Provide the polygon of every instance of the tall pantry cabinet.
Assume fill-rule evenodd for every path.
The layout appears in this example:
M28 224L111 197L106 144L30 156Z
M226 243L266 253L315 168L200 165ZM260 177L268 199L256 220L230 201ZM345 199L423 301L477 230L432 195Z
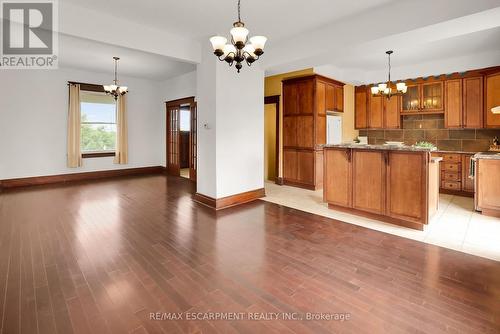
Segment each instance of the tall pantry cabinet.
M326 143L326 120L327 112L343 112L343 83L317 75L302 77L283 80L283 180L285 184L314 190L323 188L323 150L322 145Z

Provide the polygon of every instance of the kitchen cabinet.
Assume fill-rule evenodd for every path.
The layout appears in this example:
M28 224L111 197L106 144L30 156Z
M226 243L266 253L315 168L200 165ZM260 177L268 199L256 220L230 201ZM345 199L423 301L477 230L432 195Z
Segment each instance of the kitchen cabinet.
M473 155L464 153L443 153L433 152L431 156L438 157L442 157L443 159L440 165L440 192L466 196L472 196L475 190L474 187L474 180L469 178L470 170L470 160Z
M368 93L366 87L362 86L363 87L356 87L355 90L355 129L366 129L368 126L367 109Z
M426 195L427 179L426 173L427 163L425 155L406 152L390 151L388 156L387 185L387 214L392 217L412 221L418 221L422 220L427 208L425 199Z
M483 77L463 78L463 128L483 128Z
M474 156L470 154L462 154L462 191L472 193L474 193L474 181L473 179L469 177L470 173L471 159Z
M371 129L379 129L384 127L383 121L384 119L383 115L384 107L384 98L379 96L372 96L372 94L369 94L368 123L368 127Z
M329 208L344 211L409 227L422 230L424 225L428 223L430 216L437 211L439 182L439 165L434 159L430 159L430 153L426 151L408 151L385 149L348 148L332 147L326 146L324 152L324 189L323 193L324 201L329 204Z
M483 124L483 119L482 115L483 111L483 81L482 77L471 77L473 78L455 79L445 81L445 128L482 128Z
M351 161L351 149L338 149L330 148L324 150L324 190L323 194L325 202L345 207L350 207L352 199L351 192L352 192Z
M500 159L483 158L479 157L476 162L475 175L476 190L475 203L476 210L481 211L485 215L495 216L500 218Z
M343 99L339 100L339 91L343 92L343 84L332 79L317 75L294 78L283 80L283 180L285 184L311 189L320 189L323 184L323 152L321 146L326 143L326 119L327 111L339 109L338 104L343 104Z
M443 98L444 94L443 81L435 81L433 82L428 82L416 84L407 84L407 92L403 95L401 111L404 113L407 112L436 112L443 111L444 107L444 103Z
M393 96L389 99L379 96L372 96L368 88L364 87L360 88L357 88L355 94L355 125L356 129L363 129L367 128L372 129L383 129L400 128L400 114L401 96Z
M485 80L485 108L484 112L485 116L484 119L486 128L500 128L500 114L492 114L491 109L495 107L500 106L500 72L497 73L491 74L486 75Z
M389 99L384 98L384 128L389 129L396 128L400 128L401 119L400 114L401 96L393 96Z
M445 83L445 91L446 95L445 100L445 128L461 128L463 125L463 119L462 96L462 79L457 79L455 80L447 80Z
M369 150L365 151L359 150L354 150L352 155L353 193L353 208L379 214L385 213L385 193L386 167L385 162L386 156L386 152Z

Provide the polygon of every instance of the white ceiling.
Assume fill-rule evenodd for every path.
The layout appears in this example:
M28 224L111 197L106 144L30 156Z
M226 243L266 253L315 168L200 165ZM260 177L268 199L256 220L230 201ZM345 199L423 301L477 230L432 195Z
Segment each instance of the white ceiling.
M201 41L208 36L217 34L228 35L233 22L237 21L237 0L184 0L180 1L164 0L105 0L64 0L65 2L99 11L103 11L114 16L181 35L188 38L194 38ZM368 10L375 7L392 2L397 0L307 0L241 0L241 18L252 35L266 35L272 43L301 32L319 27L327 23Z
M114 69L112 56L117 56L121 58L119 64L119 73L120 75L157 80L165 80L195 70L196 66L192 64L175 60L168 57L108 44L66 35L60 34L59 39L59 66L92 71L103 73L113 73Z
M393 47L394 53L391 57L391 63L392 67L397 67L410 65L435 60L491 51L500 51L500 27L462 35L443 40L424 43L420 43L416 41ZM388 68L387 57L382 47L374 52L367 50L358 53L356 57L340 57L335 60L335 65L342 68L356 68L362 70L370 71Z
M262 34L269 38L265 54L259 63L269 75L308 67L330 66L345 71L345 81L349 82L349 71L358 73L355 80L361 80L359 73L385 71L387 59L384 53L386 49L394 49L393 64L395 68L406 66L405 75L412 75L411 68L418 64L422 65L419 73L426 71L422 64L440 59L444 65L447 59L467 55L471 56L450 69L461 71L478 65L473 55L492 51L489 61L499 65L493 58L500 49L500 0L307 0L242 0L242 18L252 35ZM208 37L215 34L226 35L237 17L237 0L105 0L64 0L60 16L63 21L63 33L84 38L63 37L61 43L61 65L103 71L112 71L111 56L122 56L121 74L163 80L195 69L194 63L201 61L201 55L208 51ZM113 46L108 43L124 46Z

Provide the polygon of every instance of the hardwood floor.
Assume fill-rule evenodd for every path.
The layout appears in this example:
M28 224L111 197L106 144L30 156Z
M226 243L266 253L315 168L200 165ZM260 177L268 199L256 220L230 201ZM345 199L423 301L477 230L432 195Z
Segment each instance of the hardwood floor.
M500 263L344 223L265 202L259 201L217 212L192 201L193 183L184 179L156 175L9 190L0 193L0 333L342 333L498 333L500 329ZM184 312L238 312L242 312L246 320L187 321ZM296 318L308 312L343 313L351 315L347 321L283 320L283 311ZM280 312L278 321L256 321L246 319L253 313ZM156 311L162 319L167 312L181 312L184 320L149 320Z

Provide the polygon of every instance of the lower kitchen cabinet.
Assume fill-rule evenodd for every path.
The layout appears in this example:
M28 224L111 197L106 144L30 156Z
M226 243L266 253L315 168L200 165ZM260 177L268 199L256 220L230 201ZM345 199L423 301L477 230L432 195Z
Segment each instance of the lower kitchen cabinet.
M323 188L323 150L305 149L295 149L285 148L283 154L283 180L285 184L314 190Z
M353 152L352 163L353 185L353 207L362 210L379 214L383 214L385 210L385 194L386 166L385 162L386 156L385 152L379 151L363 151L357 150Z
M471 158L474 156L470 154L463 154L462 157L462 191L472 193L474 193L474 179L469 177L470 176Z
M426 151L410 151L331 147L326 147L324 152L324 201L328 203L330 208L348 212L416 229L422 230L424 225L428 223L430 216L437 212L439 180L439 166L436 160L430 158L430 153Z
M387 214L392 217L412 221L421 221L426 213L426 198L427 178L426 173L427 165L426 156L420 153L391 151L388 156L387 181Z
M324 201L333 204L345 207L350 207L352 198L351 193L352 193L351 160L351 149L328 149L324 151L324 164L325 168L324 173L324 184L323 191Z

